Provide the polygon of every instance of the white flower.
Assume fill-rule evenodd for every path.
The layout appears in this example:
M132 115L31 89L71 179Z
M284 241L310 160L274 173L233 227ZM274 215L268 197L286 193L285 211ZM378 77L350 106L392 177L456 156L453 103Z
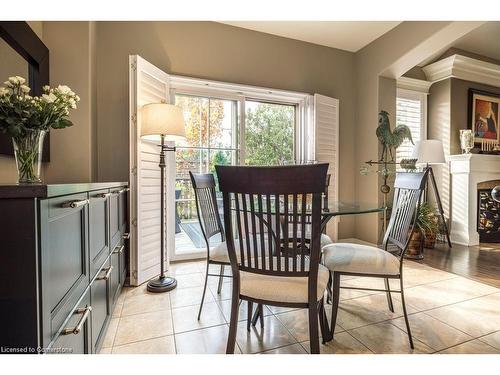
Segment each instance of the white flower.
M80 97L77 95L75 95L75 99L78 103L80 101Z
M25 85L21 85L20 87L21 91L24 91L22 92L26 93L30 92L30 87L29 87Z
M8 94L9 92L9 90L3 87L0 87L0 96L4 96Z
M76 107L76 103L75 99L71 98L68 101L72 109L75 109Z
M50 90L50 86L46 85L45 84L42 88L44 92L45 91L46 92Z
M52 93L48 94L43 94L42 96L42 100L47 103L52 103L58 98Z
M24 85L26 82L25 78L18 76L14 77L16 78L19 83L19 84Z
M9 87L13 87L13 84L9 81L5 81L4 84L5 86Z
M57 88L58 91L63 94L68 95L74 95L74 94L70 87L69 87L65 85L59 85Z
M8 78L8 82L9 82L14 85L18 84L20 83L17 77L17 76L15 77L10 77ZM6 81L5 83L7 83Z

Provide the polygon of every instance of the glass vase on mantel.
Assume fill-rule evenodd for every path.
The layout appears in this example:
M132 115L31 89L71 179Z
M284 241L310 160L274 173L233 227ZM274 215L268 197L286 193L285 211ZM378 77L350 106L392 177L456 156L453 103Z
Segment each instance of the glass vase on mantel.
M41 174L41 166L43 146L44 139L47 132L43 130L34 129L32 130L28 130L22 135L12 138L19 183L41 183L40 172Z
M471 129L461 129L460 132L460 143L462 151L465 154L470 154L470 149L471 151L474 147L474 138L473 133Z

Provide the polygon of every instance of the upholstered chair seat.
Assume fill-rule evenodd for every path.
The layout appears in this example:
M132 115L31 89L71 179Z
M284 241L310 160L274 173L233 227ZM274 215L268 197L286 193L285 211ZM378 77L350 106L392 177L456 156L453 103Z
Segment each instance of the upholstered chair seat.
M281 303L308 303L308 277L288 277L267 275L240 271L240 294L243 296L256 299L276 302ZM318 302L322 298L326 289L329 278L329 270L320 264L318 270L317 297ZM277 260L275 256L272 263L276 264ZM292 267L291 262L289 267ZM306 261L306 268L308 266Z
M400 263L399 259L387 251L376 247L351 243L334 243L323 248L324 263L327 268L334 272L353 273L383 275L398 275L400 271Z

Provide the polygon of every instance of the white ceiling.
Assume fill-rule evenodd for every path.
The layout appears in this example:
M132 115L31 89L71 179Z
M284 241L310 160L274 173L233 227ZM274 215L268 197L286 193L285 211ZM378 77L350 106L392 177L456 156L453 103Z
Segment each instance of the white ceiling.
M450 45L445 47L419 64L419 66L424 66L434 61L446 52L448 49L453 48L460 49L475 54L481 55L488 58L500 61L500 22L487 22L459 39Z
M239 27L267 33L289 38L349 51L356 52L390 30L397 26L401 22L371 21L236 21L232 22L221 22L223 23Z

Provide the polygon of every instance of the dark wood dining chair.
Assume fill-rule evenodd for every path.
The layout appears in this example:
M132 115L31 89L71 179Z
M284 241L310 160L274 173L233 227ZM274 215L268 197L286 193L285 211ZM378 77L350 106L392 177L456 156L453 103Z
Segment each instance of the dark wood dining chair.
M203 237L205 241L207 252L207 260L204 287L198 317L198 321L200 319L204 301L209 276L219 277L217 293L220 294L222 289L224 275L224 266L230 264L225 241L224 231L217 205L215 188L216 186L213 174L194 174L189 170L190 177L195 194L196 207L198 219ZM211 251L209 242L211 238L218 234L221 236L221 242ZM220 272L218 275L209 273L210 265L220 265Z
M410 346L413 350L414 347L405 302L403 282L403 259L408 247L409 240L415 228L414 224L417 216L425 183L425 173L397 173L394 185L395 189L391 217L384 238L382 248L371 246L349 243L336 243L327 246L323 249L324 265L330 270L332 279L332 308L331 329L328 341L333 339L339 303L341 283L341 275L373 277L384 279L385 289L378 289L349 287L345 289L370 290L386 292L389 309L394 313L391 292L400 293ZM400 283L400 290L390 290L389 279L398 279Z
M329 276L328 270L320 264L321 202L328 165L323 164L267 167L216 166L220 189L223 195L224 221L227 245L233 276L233 283L230 327L226 353L234 353L236 339L239 304L241 300L265 305L304 308L308 308L311 353L319 353L318 319L324 337L329 332L327 319L324 309L324 294ZM311 234L309 248L304 248L306 216L310 216ZM287 230L281 230L283 219L287 229L291 224L292 232L292 239ZM300 231L301 237L296 236Z

